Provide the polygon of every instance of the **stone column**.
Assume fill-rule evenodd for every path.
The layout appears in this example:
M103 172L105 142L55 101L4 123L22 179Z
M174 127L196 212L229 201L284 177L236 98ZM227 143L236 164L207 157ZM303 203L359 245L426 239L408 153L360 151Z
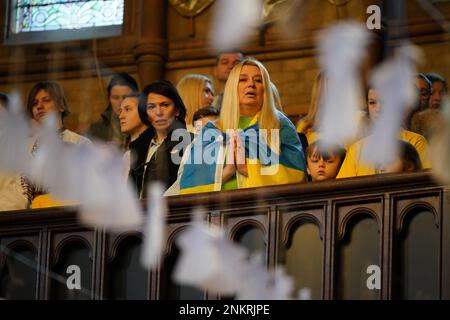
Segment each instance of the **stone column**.
M166 30L167 26L167 1L163 0L153 0L151 1L141 0L140 12L139 13L140 18L138 24L138 29L140 33L134 53L142 86L143 87L155 80L163 78L164 74L164 64L167 58L167 34Z

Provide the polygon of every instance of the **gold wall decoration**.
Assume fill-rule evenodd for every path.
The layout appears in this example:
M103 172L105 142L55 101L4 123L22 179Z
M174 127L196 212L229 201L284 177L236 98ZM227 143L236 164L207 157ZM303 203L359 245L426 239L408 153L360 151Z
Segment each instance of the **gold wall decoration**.
M272 16L278 6L281 5L287 1L288 0L265 0L263 5L262 18L265 20L269 18L269 16Z
M351 0L329 0L327 1L333 5L338 6L340 6L345 5Z
M302 1L303 0L264 0L261 17L264 24L272 23L278 20L286 19L294 13L299 7Z
M206 8L212 4L215 0L169 0L169 2L176 10L180 15L184 17L191 18L196 16L203 12Z

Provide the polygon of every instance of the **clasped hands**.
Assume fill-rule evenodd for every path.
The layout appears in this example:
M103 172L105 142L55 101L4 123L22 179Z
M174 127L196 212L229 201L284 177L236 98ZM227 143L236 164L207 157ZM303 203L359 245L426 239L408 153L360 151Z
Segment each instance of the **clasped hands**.
M223 169L222 177L222 181L225 182L227 181L236 174L236 171L245 176L248 177L248 171L246 163L245 148L241 140L237 131L233 130L230 138L230 142L227 151L225 165Z

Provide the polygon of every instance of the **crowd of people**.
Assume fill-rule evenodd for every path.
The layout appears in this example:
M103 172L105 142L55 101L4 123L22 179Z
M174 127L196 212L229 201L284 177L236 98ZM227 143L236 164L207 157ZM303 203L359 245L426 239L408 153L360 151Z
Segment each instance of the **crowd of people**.
M326 94L327 81L325 72L319 73L314 82L309 111L295 126L283 112L282 104L283 100L264 65L256 59L246 57L240 52L225 52L217 57L214 73L218 86L214 89L213 80L202 74L187 74L175 85L166 80L158 80L147 85L140 91L137 83L130 75L123 73L113 75L107 88L109 104L98 122L93 123L87 131L81 135L64 128L64 118L70 113L62 88L57 82L45 81L37 83L29 92L26 110L34 126L42 126L43 120L52 111L59 115L56 127L63 142L78 144L89 144L101 141L118 146L123 152L123 163L137 198L145 198L147 186L153 181L161 181L166 189L166 195L172 195L246 188L397 172L408 172L430 167L426 152L427 140L442 121L441 105L448 90L446 79L437 74L418 74L415 80L418 102L404 117L404 123L398 135L399 153L391 164L382 166L365 162L361 156L362 150L371 132L371 124L379 118L382 107L375 89L369 87L366 92L366 105L361 107L359 115L359 131L347 145L330 145L321 140L318 124L321 97ZM0 171L0 211L62 205L41 186L36 186L24 175ZM10 101L7 94L0 94L0 111L8 110ZM30 138L29 152L33 155L39 147L39 140Z

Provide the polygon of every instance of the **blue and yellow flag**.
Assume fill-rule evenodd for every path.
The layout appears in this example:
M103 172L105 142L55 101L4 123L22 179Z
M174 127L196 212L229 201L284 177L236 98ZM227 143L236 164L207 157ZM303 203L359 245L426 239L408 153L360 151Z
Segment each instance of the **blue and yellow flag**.
M238 188L246 188L303 182L305 178L306 164L301 144L294 126L285 116L280 114L280 130L275 130L266 134L260 130L256 115L247 128L238 133L245 149L245 160L248 172L248 178L237 172ZM229 134L222 132L210 121L186 151L185 158L181 166L178 181L181 194L186 194L215 191L220 191L222 187L222 172L225 161L225 154L230 138ZM270 147L267 142L267 135L271 135Z

